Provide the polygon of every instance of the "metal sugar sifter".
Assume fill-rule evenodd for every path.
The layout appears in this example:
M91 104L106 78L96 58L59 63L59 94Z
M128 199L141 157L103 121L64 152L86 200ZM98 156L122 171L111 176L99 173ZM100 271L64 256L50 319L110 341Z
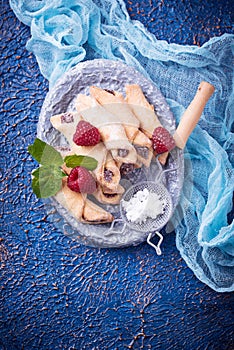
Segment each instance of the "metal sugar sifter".
M173 213L173 205L170 193L167 189L162 180L166 172L172 172L177 170L177 168L164 170L158 160L156 159L159 168L158 177L154 180L150 180L150 174L149 176L149 180L137 183L129 187L123 196L120 202L120 218L113 221L109 229L104 233L107 235L118 233L124 234L125 229L127 226L131 229L145 233L148 232L147 242L155 249L157 254L161 256L161 251L160 246L163 240L163 235L158 231L165 226L170 219ZM147 214L148 205L156 205L156 203L150 203L149 197L144 199L144 190L149 196L153 195L154 200L156 200L161 208L160 213L153 217ZM136 220L131 220L128 215L128 211L126 208L126 203L130 203L133 199L138 200L138 204L141 202L141 209L139 205L135 207L135 214ZM157 245L155 245L149 240L155 235L159 236L159 241ZM145 213L143 219L141 219L141 215Z

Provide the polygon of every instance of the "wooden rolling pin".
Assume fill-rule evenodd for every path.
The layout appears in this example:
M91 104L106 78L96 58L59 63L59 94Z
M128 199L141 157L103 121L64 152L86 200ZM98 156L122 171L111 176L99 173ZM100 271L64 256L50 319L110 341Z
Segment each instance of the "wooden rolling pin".
M189 137L199 120L206 104L214 92L215 89L214 86L207 82L202 81L199 86L195 95L192 101L186 110L181 118L180 122L173 136L177 147L181 149L184 148Z

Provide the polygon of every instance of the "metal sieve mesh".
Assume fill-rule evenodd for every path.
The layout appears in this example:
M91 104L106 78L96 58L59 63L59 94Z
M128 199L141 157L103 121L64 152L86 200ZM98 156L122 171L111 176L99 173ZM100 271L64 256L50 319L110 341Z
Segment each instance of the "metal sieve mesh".
M122 220L126 223L129 227L138 231L146 232L152 230L159 230L166 225L170 218L172 214L173 208L171 197L165 186L162 183L158 182L149 181L145 181L132 186L126 191L120 203L120 211ZM163 208L163 213L158 215L157 217L153 219L148 216L145 221L140 223L128 220L126 209L123 206L123 201L128 201L139 191L141 191L145 189L152 193L156 193L160 199L164 204ZM135 211L139 210L137 207Z

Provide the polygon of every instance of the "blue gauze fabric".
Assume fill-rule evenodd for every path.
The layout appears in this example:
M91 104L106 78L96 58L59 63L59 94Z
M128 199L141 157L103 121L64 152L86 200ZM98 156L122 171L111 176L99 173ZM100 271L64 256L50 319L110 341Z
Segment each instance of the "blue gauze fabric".
M215 86L215 93L208 103L200 121L189 139L185 153L185 179L181 200L171 223L176 232L176 244L183 258L199 279L215 290L220 292L233 291L234 287L234 225L233 221L234 145L233 124L234 120L233 63L234 35L225 34L218 38L212 38L201 47L172 44L157 39L147 31L141 23L130 19L123 0L11 0L10 4L17 17L24 23L31 27L31 37L26 47L35 54L42 74L47 78L52 86L63 73L82 60L101 58L120 60L137 69L154 82L167 99L178 123L183 112L193 97L200 82L206 80Z

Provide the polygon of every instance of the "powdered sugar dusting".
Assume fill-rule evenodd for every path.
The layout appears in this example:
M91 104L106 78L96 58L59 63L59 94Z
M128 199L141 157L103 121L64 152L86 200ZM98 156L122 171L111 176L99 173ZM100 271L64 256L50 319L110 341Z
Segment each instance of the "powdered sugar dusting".
M162 200L160 196L153 192L151 192L146 188L143 190L138 191L129 201L122 200L122 205L126 212L126 216L129 221L141 224L145 222L147 218L156 219L158 215L163 214L166 205L165 200Z

